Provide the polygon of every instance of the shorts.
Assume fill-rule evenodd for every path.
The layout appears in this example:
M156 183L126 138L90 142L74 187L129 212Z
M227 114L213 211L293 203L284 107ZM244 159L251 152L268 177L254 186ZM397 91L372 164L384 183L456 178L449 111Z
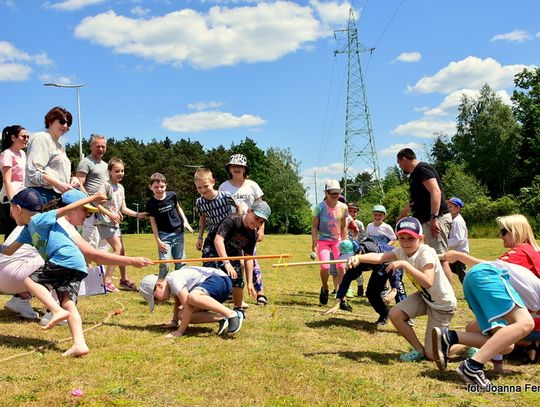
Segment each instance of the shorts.
M100 239L108 239L114 237L120 237L121 235L121 231L119 227L103 225L97 225L97 231L98 229Z
M424 315L428 315L428 320L425 333L424 342L424 346L426 354L433 355L431 334L434 327L449 327L452 318L456 310L444 311L435 309L427 305L420 292L416 292L395 305L395 307L400 309L402 311L411 319Z
M427 245L435 249L438 254L445 254L448 250L448 238L452 224L452 218L450 213L448 213L438 218L439 228L440 226L440 232L436 239L432 237L430 231L430 222L426 222L422 224L424 235L424 240Z
M51 262L47 262L28 276L33 281L46 287L50 291L55 290L58 297L60 300L62 297L62 293L66 293L71 300L75 303L77 302L80 283L87 275L87 273L57 265Z
M332 253L334 259L338 259L340 255L339 246L340 241L318 240L317 245L318 249L318 256L320 261L326 261L330 260L330 254ZM330 264L321 264L320 267L321 270L325 270L327 271L331 269ZM341 264L336 264L336 267L342 269L345 263Z
M486 333L494 328L507 325L507 322L503 320L503 317L517 306L525 309L525 307L519 295L511 285L508 280L509 276L490 264L485 263L481 263L472 267L466 274L463 283L463 289L465 298L470 308L473 312L477 320L482 333Z
M225 302L229 297L232 291L232 283L230 278L226 276L213 275L209 277L198 286L193 289L196 290L201 290L212 298L220 303Z

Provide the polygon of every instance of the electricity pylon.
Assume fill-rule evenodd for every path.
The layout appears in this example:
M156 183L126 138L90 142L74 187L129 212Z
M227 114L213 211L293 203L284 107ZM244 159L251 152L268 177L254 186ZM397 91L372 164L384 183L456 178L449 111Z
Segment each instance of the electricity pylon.
M347 44L341 49L336 50L334 54L348 54L347 92L345 134L344 161L344 194L347 199L347 194L355 190L362 194L361 189L366 186L355 182L359 173L368 172L371 176L371 180L376 183L381 194L383 193L378 161L368 104L365 85L360 60L360 52L372 52L375 48L369 48L359 44L357 26L352 7L349 11L349 18L346 30L335 30L335 37L340 33L347 33Z

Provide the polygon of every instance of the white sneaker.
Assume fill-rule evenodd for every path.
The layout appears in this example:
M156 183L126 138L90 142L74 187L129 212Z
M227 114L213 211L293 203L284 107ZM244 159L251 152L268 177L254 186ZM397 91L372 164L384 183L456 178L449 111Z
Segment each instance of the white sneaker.
M14 296L4 305L4 308L18 314L22 317L26 319L38 319L40 314L33 309L30 304L30 300L24 300Z
M50 321L52 317L52 312L48 311L47 311L40 320L40 322L39 322L41 326L46 326ZM57 326L66 326L67 324L67 320L64 320L57 324Z

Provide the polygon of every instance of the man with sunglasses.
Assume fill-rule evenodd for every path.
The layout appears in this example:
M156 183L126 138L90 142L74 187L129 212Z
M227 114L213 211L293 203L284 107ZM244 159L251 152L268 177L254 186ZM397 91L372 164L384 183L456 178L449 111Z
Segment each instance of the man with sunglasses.
M62 193L74 188L78 188L80 184L79 180L75 177L71 177L71 162L67 156L63 146L58 140L68 132L72 122L72 116L70 112L63 108L58 106L53 108L45 115L44 122L46 130L32 135L29 142L27 152L26 175L25 182L26 186L36 190L42 197L43 204L60 197Z

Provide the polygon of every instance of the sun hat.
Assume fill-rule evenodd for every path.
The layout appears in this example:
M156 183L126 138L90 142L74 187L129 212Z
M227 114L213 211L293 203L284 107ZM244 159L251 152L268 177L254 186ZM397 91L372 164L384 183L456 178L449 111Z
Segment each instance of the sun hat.
M381 212L385 214L386 214L386 208L382 205L376 205L372 208L372 212Z
M230 161L226 164L225 168L228 173L229 171L229 167L232 165L242 166L246 168L246 174L249 169L246 156L242 154L234 154L230 156Z
M448 200L448 201L461 208L465 207L464 206L464 204L462 200L456 197L453 197Z
M271 210L268 204L264 201L257 201L251 208L256 216L263 219L268 220L271 214Z
M29 188L25 188L20 191L11 199L10 203L13 204L18 205L23 208L33 212L38 212L42 211L43 207L42 199L40 194L36 190Z
M396 226L395 231L398 236L402 234L408 234L418 239L419 237L423 236L423 232L422 227L420 223L417 218L411 217L405 217L397 222Z
M62 203L67 206L68 205L88 197L88 195L77 189L72 189L67 191L62 194L61 199ZM88 203L82 206L88 211L94 213L99 211L97 208Z
M342 190L338 181L336 180L331 179L325 182L325 191L338 190L339 190L340 193Z
M150 311L151 312L153 311L155 306L154 293L154 289L158 279L158 275L152 274L144 277L141 281L139 285L139 292L143 299L148 303Z

